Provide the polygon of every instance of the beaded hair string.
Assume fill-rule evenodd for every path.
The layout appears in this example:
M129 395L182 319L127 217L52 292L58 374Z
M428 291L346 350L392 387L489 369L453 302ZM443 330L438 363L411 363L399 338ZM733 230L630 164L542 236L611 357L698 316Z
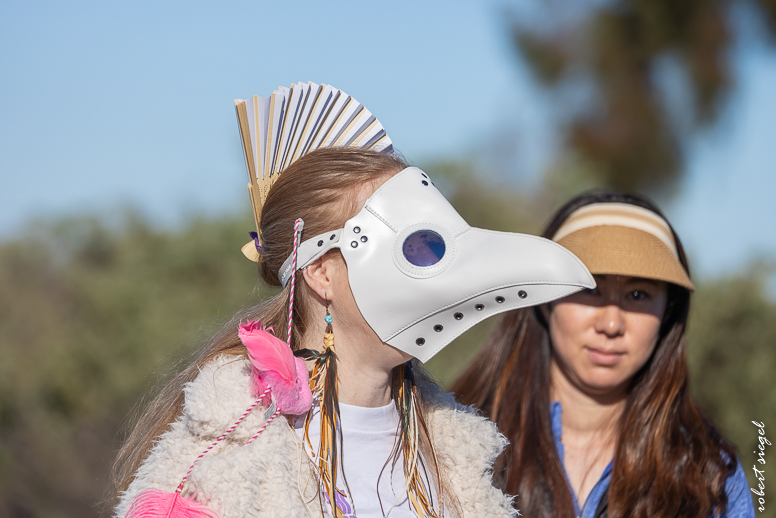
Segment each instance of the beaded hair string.
M297 351L295 354L309 360L316 360L310 379L310 387L314 400L318 401L320 422L320 445L316 454L309 436L309 427L312 419L314 408L308 412L305 421L305 441L313 457L321 483L335 518L344 518L345 514L342 508L347 506L343 493L336 485L338 476L340 455L338 446L342 441L338 400L337 357L334 346L333 318L329 312L327 299L326 306L324 344L323 353L318 353L308 349Z
M421 410L412 360L398 367L394 388L395 397L400 416L398 435L391 456L384 466L390 464L393 470L401 457L405 476L405 490L411 506L417 516L437 518L445 515L441 495L441 478L434 449L430 441L430 435ZM431 458L431 471L434 476L439 497L438 510L434 506L434 501L429 485L431 479L419 447L424 442L428 445L427 450ZM378 492L381 509L387 515L390 509L386 512Z
M398 435L391 456L387 461L384 468L390 463L393 470L401 457L405 478L405 490L416 516L437 518L444 513L441 497L441 479L434 450L429 439L430 435L421 411L412 362L408 362L396 368L396 381L393 390L400 416ZM315 454L309 435L309 428L313 414L312 408L306 416L304 438L313 459L334 518L344 518L348 505L343 492L336 485L339 469L339 448L342 438L338 400L338 388L336 368L337 358L334 347L334 333L327 300L325 320L327 324L324 336L324 351L320 353L306 349L294 353L308 360L316 360L310 380L310 385L313 396L320 404L320 447ZM420 452L420 443L425 440L428 444L432 463L432 471L440 497L437 511L428 482L430 477Z

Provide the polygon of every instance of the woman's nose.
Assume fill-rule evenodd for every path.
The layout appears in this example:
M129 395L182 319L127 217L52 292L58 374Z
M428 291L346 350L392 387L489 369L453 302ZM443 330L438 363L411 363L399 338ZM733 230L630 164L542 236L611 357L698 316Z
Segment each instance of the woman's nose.
M624 334L625 330L625 320L623 317L622 310L617 304L609 304L600 308L598 318L597 317L595 328L597 332L606 334L609 337L616 337Z

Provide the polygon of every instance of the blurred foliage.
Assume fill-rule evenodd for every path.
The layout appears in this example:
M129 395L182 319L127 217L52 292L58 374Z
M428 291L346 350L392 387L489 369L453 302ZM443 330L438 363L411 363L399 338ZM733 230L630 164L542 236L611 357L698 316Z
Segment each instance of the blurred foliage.
M776 372L776 304L767 294L767 275L773 275L774 268L755 263L747 272L711 283L700 284L694 299L694 306L691 316L688 346L688 353L693 395L721 432L738 447L740 460L746 472L751 487L758 487L752 467L757 460L758 430L752 421L764 423L766 437L776 446L776 384L773 377ZM765 517L776 517L776 507L772 502L775 487L770 476L765 482L765 512L755 514ZM768 471L768 466L776 466L776 448L766 445L765 466L756 463L758 469Z
M716 122L736 80L730 61L738 32L759 33L770 42L776 35L776 3L772 0L619 0L570 4L556 0L534 2L542 7L542 13L525 22L515 15L511 33L515 48L540 84L562 98L556 103L569 149L591 164L601 185L625 191L670 189L683 171L683 160L688 136ZM678 71L682 88L665 88L667 65ZM752 12L752 17L734 16L735 10ZM735 23L737 19L746 19L755 23Z
M0 244L0 493L0 517L68 517L99 516L96 505L106 485L108 468L119 445L117 433L132 404L179 358L185 356L240 307L255 303L269 292L255 288L256 268L238 252L254 222L249 217L194 221L178 231L156 231L138 217L129 215L124 224L113 228L92 217L38 226L28 237ZM756 431L750 420L765 421L767 431L776 429L776 387L771 380L776 367L776 303L765 294L762 281L765 271L760 269L735 277L699 283L690 336L691 367L694 393L712 418L740 449L745 467L753 463ZM538 232L551 211L563 201L553 191L551 178L547 188L528 196L506 186L483 183L463 164L439 163L427 167L465 218L476 226ZM492 319L474 327L428 363L429 370L444 384L449 384L474 355L496 321ZM767 460L776 460L769 449Z
M139 395L156 381L155 374L206 336L217 322L228 319L241 306L255 302L260 294L254 290L256 269L238 251L253 224L252 219L236 220L195 221L178 233L159 232L131 214L120 229L107 228L96 218L70 220L44 226L26 238L0 245L0 462L0 516L16 517L35 516L57 517L98 515L95 506L105 485L108 467L117 450L116 431Z

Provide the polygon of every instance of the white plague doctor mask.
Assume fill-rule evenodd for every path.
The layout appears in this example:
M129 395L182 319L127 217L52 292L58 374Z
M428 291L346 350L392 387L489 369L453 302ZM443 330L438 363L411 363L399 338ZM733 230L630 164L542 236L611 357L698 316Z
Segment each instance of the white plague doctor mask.
M304 268L333 248L339 248L346 262L350 287L363 317L383 342L426 362L459 335L486 318L510 310L545 303L596 285L591 274L577 257L557 243L535 236L471 228L437 189L427 174L415 167L408 167L388 180L369 197L360 211L340 228L302 241L297 250L296 270ZM325 85L299 83L290 88L280 89L269 97L235 101L250 180L249 187L257 223L266 194L281 171L300 156L320 147L349 146L391 152L391 141L372 114L344 92ZM293 272L293 253L277 273L284 287ZM247 257L258 258L253 241L242 248Z
M366 202L364 206L344 227L303 241L298 250L297 270L305 267L333 248L339 248L347 264L348 278L355 300L363 316L382 341L425 362L470 327L488 317L510 310L545 303L595 285L592 276L578 258L560 245L539 237L514 233L492 231L470 227L433 184L427 174L415 167L409 167L388 180ZM292 272L292 257L288 258L278 274L284 287Z

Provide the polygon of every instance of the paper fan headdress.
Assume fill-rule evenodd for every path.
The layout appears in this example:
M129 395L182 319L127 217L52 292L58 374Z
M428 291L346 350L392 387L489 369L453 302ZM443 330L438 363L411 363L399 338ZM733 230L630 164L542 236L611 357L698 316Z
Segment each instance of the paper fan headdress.
M261 210L271 187L285 168L306 154L319 148L340 146L361 148L384 152L392 151L392 143L381 124L370 111L348 94L332 86L300 82L289 87L280 87L267 98L255 96L245 100L237 99L235 104L245 159L249 177L248 187L257 229L256 238L242 248L244 255L256 263L259 257L260 226Z

